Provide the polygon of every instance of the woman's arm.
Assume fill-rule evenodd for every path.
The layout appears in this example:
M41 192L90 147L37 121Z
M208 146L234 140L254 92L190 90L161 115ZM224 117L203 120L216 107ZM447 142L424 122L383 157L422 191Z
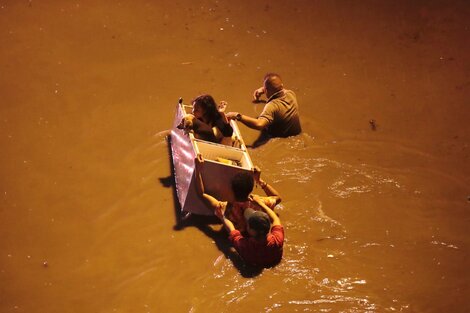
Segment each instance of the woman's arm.
M233 129L229 123L225 121L223 117L220 118L215 121L215 125L220 131L224 137L231 137L233 133ZM222 114L224 114L223 112Z

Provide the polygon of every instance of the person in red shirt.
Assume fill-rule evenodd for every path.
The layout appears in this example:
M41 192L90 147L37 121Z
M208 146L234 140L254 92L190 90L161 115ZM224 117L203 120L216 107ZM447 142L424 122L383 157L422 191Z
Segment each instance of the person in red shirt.
M196 169L196 187L198 194L208 206L212 208L215 214L221 221L229 233L229 239L239 254L248 265L259 267L272 267L281 261L283 252L284 234L284 230L280 220L276 213L272 210L262 201L256 201L261 210L255 210L251 208L244 209L243 216L246 222L246 229L248 236L242 234L224 214L227 207L227 202L222 202L218 200L204 191L204 186L200 172L203 165L203 160L201 154L195 159ZM251 193L253 186L252 184L249 193Z
M231 186L234 196L234 201L226 204L225 216L234 224L235 228L243 234L245 234L247 230L246 224L246 220L244 216L244 211L249 208L256 210L262 210L261 202L273 210L275 206L281 202L281 198L278 192L270 185L260 178L260 172L255 168L253 175L247 172L241 172L234 176L231 181ZM266 195L267 196L263 196L252 194L255 181L262 188Z
M250 208L245 210L244 216L247 221L247 228L249 236L243 236L240 231L230 227L230 220L226 219L224 215L219 213L221 211L216 211L216 215L221 219L225 226L230 232L229 239L237 251L247 264L258 267L271 267L277 264L281 261L283 252L284 230L279 218L268 206L262 205L264 212L260 211L256 211Z

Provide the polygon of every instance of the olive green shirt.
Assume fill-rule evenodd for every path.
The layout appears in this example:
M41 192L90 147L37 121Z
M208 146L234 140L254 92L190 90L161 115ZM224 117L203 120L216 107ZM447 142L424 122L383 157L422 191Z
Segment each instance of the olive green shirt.
M275 94L269 98L259 118L264 118L269 122L266 130L270 136L277 137L285 137L297 135L301 132L301 128L297 100L294 92L289 90L284 90Z

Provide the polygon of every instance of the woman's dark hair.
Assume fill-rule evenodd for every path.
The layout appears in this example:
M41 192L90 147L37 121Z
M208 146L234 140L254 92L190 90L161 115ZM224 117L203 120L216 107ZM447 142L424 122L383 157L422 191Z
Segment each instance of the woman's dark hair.
M237 201L245 201L253 190L254 186L254 180L252 174L247 172L241 172L237 174L232 178L231 183L232 190Z
M204 94L197 97L193 100L193 103L198 104L204 111L204 117L210 122L208 123L214 124L216 120L220 118L221 116L218 111L215 101L212 96L207 94Z

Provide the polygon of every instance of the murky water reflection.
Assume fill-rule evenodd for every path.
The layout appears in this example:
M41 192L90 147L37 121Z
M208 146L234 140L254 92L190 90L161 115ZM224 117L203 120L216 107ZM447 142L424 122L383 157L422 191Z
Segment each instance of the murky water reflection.
M0 106L0 312L468 312L469 206L469 85L468 4L464 1L413 3L406 1L363 2L359 3L320 1L242 1L156 2L62 3L55 1L4 2L0 4L0 93L3 97ZM181 96L187 101L199 93L210 92L218 100L228 100L230 110L258 115L263 107L249 103L251 94L267 71L279 71L288 87L298 93L304 133L294 138L272 140L268 144L250 151L253 161L282 194L284 200L277 210L286 229L285 257L277 267L255 274L246 272L233 255L219 224L210 219L177 226L167 139L176 100ZM255 140L257 132L240 127L247 142Z

